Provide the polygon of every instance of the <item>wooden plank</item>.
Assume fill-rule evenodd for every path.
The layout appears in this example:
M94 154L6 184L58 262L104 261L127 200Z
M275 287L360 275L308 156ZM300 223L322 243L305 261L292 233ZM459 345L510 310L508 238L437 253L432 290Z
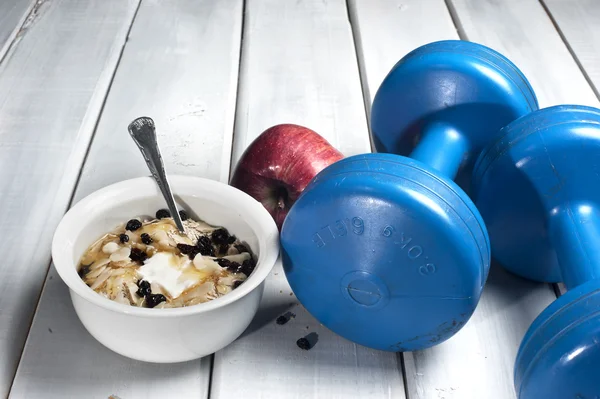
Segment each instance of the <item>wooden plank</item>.
M0 251L5 254L0 266L0 396L4 397L9 390L21 353L50 260L50 245L54 230L67 205L99 113L137 5L137 0L125 1L109 0L80 2L76 0L64 0L47 3L20 38L20 42L0 64L0 205L3 210L0 220L0 228L6 232L0 244Z
M530 82L536 93L541 107L567 103L598 106L598 100L541 4L538 0L507 0L500 2L493 0L448 0L459 24L467 39L489 46L510 58L523 72Z
M600 91L600 3L596 0L541 0L543 4L554 20L567 43L591 83L595 89L597 97Z
M234 165L248 144L266 128L279 123L296 123L312 128L324 136L347 156L370 151L370 146L355 52L344 0L327 1L317 0L286 2L275 0L248 0L246 6L240 90L234 139ZM278 263L267 281L261 309L249 330L235 343L215 354L211 398L222 399L241 397L248 399L333 398L350 398L405 397L401 369L396 354L373 351L355 345L326 330L297 303ZM320 338L315 347L306 352L296 347L296 340L314 331ZM289 309L297 316L284 326L276 325L275 318Z
M522 336L532 321L546 305L556 298L548 285L529 282L509 274L502 269L500 265L493 264L491 274L476 312L466 326L448 341L426 350L403 354L406 371L407 391L410 398L502 399L515 398L512 377L514 358ZM362 49L363 81L368 84L367 99L369 107L381 82L391 67L403 56L414 48L432 41L459 38L443 0L423 0L403 1L401 6L390 0L350 0L351 12L355 34L361 42L358 46Z
M105 347L89 335L75 314L68 290L52 266L45 284L41 300L35 319L9 398L13 399L45 398L52 399L76 398L95 399L118 399L141 398L186 398L202 399L207 397L211 358L204 358L199 361L168 365L159 365L134 361L116 354ZM154 332L140 331L141 334Z
M75 196L75 201L104 185L149 173L139 151L127 133L127 124L137 116L148 115L155 119L165 164L169 173L189 174L227 181L232 139L242 18L242 0L146 0L140 6L99 123ZM179 364L161 365L138 362L120 356L105 348L86 332L74 312L67 289L52 266L11 394L11 398L106 398L111 394L123 399L136 398L207 398L211 358ZM140 331L141 334L161 332Z
M43 1L37 8L33 8L38 2L34 0L3 0L0 4L0 63L18 35L23 33L23 29L26 29L25 23L30 15L32 21ZM34 13L29 14L32 11L37 11Z
M400 58L415 48L434 41L453 39L459 39L458 35L447 10L444 0L413 0L398 2L387 0L348 0L349 9L356 45L360 56L361 70L363 77L363 90L368 103L367 108L368 112L377 89L387 74Z
M478 307L466 326L448 341L427 350L405 354L405 358L408 392L411 399L439 398L454 399L503 399L516 398L513 379L513 367L519 345L528 327L544 308L556 298L552 286L545 284L539 284L519 278L507 272L498 263L493 263L491 271Z

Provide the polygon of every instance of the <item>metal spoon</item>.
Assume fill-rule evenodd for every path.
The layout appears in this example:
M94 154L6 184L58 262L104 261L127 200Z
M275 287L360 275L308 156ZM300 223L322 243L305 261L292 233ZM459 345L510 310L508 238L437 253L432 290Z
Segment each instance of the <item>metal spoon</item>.
M154 121L148 117L139 117L131 122L128 127L129 133L139 148L145 160L147 165L160 189L167 203L170 212L180 232L185 233L183 224L172 194L166 174L156 136L156 131Z

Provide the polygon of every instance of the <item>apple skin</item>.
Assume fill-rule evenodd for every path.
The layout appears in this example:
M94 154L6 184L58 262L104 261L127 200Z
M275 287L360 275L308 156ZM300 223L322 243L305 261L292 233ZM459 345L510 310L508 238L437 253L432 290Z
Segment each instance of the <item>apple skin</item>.
M291 124L279 124L269 128L259 135L245 150L236 166L229 184L245 192L263 204L275 221L279 231L289 210L310 181L324 168L343 158L343 154L317 133L310 129L299 125Z

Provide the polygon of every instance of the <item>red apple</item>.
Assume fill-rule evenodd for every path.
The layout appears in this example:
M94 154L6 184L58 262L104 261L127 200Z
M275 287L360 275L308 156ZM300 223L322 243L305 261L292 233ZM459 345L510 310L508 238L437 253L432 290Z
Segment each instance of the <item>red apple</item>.
M324 168L345 156L321 136L312 130L302 126L291 124L280 124L267 129L250 144L242 155L234 171L230 184L252 196L264 206L273 217L279 230L289 210L310 181Z

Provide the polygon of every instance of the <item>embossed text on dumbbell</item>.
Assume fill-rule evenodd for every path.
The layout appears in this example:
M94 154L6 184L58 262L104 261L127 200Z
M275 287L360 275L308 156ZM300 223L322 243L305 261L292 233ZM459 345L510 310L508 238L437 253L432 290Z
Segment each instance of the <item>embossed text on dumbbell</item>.
M328 242L345 237L350 233L359 236L363 235L366 227L363 218L356 217L336 220L334 223L326 225L312 235L312 242L319 248L326 246ZM406 249L406 254L409 259L414 260L421 258L427 260L428 258L424 253L423 247L417 244L413 243L413 238L401 231L398 231L393 225L387 224L378 229L378 234L383 237L392 239L394 244L399 245L401 249ZM435 273L437 269L433 263L425 263L419 267L419 273L423 275L430 275Z
M321 235L318 231L313 234L313 241L318 248L320 248L326 245L326 243L323 237L330 237L333 239L346 236L349 230L357 235L362 235L364 232L364 222L362 218L358 217L354 217L350 221L349 217L344 220L336 220L333 225L329 224L321 228L320 231L322 231L326 234ZM352 226L348 230L346 223Z

